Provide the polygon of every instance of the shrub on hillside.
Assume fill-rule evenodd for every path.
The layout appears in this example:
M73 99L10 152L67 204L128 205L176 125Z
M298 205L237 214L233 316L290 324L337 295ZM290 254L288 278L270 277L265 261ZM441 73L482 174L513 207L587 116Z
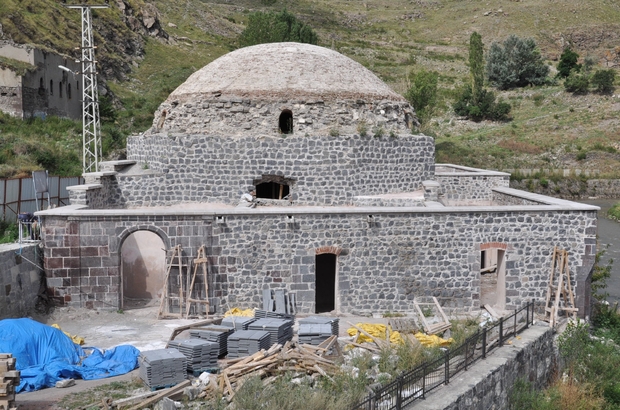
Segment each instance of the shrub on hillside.
M504 102L496 102L496 98L494 93L485 89L481 90L480 101L478 104L474 104L472 90L470 85L466 85L462 91L460 96L454 104L453 109L457 115L464 116L476 121L480 121L484 119L496 121L503 121L508 119L508 115L511 110L511 105Z
M419 120L423 122L430 118L437 102L438 73L423 70L414 75L411 85L405 94L405 97L415 109Z
M591 85L595 87L596 91L602 93L610 93L614 91L615 71L612 69L605 70L597 70L592 76L590 81Z
M564 84L565 89L567 92L571 92L575 94L586 94L588 91L590 82L587 75L579 73L575 71L571 71L570 75L565 79Z
M564 49L557 67L558 72L557 75L558 78L566 78L570 75L571 71L580 71L581 65L577 63L578 61L579 55L568 47Z
M248 24L239 37L239 42L242 47L265 43L282 42L296 42L313 44L317 44L318 39L316 34L312 28L299 20L292 14L284 10L278 13L272 12L255 12L250 14Z
M496 87L500 89L508 89L518 87L523 87L529 85L544 85L547 81L547 76L549 72L549 67L544 63L534 40L530 38L523 39L511 34L504 42L502 46L498 43L492 44L487 56L486 72L489 82Z

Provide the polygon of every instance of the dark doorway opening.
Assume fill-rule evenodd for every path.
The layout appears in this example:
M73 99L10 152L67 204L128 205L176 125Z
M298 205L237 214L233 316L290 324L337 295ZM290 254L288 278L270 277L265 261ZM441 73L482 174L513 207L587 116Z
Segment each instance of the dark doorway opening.
M293 132L293 118L292 111L291 111L287 109L282 111L279 118L279 129L281 133L286 134L292 134Z
M315 300L315 312L317 313L330 312L335 310L335 301L336 265L337 256L334 254L326 253L324 254L316 255L315 265L316 269Z
M280 200L289 195L290 190L288 185L275 182L265 182L261 183L256 186L256 197L259 198L272 199L276 199Z

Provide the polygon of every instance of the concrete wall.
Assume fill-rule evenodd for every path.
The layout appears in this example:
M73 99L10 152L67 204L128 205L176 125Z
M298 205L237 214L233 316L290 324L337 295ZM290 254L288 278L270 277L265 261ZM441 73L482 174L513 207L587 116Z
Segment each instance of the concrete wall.
M468 370L459 374L451 380L449 384L441 387L427 396L425 400L418 400L408 408L419 410L471 410L508 409L510 394L516 381L522 379L530 383L537 389L541 389L547 386L557 369L557 364L558 355L553 343L554 339L554 331L541 322L541 326L534 326L520 334L519 339L513 338L510 345L505 345L477 363Z
M172 135L130 136L128 143L128 159L137 161L139 166L146 165L153 175L116 175L117 190L110 186L106 198L119 198L117 207L166 205L184 202L221 202L237 204L241 196L254 190L256 180L260 180L264 175L281 177L292 181L290 199L297 205L350 205L356 196L418 191L423 181L432 177L434 168L434 143L432 137L407 135L378 137L353 135L341 136L318 136L308 137L295 134L290 136L237 137Z
M304 313L314 312L316 274L315 269L316 253L338 253L336 284L337 307L343 312L366 314L385 311L409 311L414 296L436 296L446 308L477 309L480 304L480 271L481 245L496 242L506 249L506 305L508 309L521 306L523 300L544 300L554 245L568 250L579 305L584 311L589 289L585 286L592 269L596 247L596 212L593 207L560 210L547 207L509 207L483 207L430 209L426 208L335 208L328 211L304 209L234 209L218 212L172 210L168 211L83 211L50 210L42 213L48 283L57 298L67 304L94 307L113 307L119 304L120 252L122 243L129 234L140 229L156 232L168 249L180 243L188 257L193 257L201 245L206 245L210 261L212 303L220 313L231 307L260 307L262 288L283 288L297 293L298 309Z
M28 316L33 313L39 289L40 283L41 270L26 260L41 264L39 257L42 251L37 244L21 246L14 244L8 244L6 245L0 245L0 318L16 318ZM18 254L23 256L21 259Z

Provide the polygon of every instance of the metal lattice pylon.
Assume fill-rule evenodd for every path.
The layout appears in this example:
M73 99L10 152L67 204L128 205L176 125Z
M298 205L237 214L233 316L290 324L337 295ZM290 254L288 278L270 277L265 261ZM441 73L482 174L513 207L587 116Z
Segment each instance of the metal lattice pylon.
M81 64L82 84L82 106L83 128L83 173L98 172L98 163L102 156L100 128L99 104L98 99L96 62L95 57L95 46L93 41L91 17L91 9L97 9L108 8L108 5L67 5L66 7L72 9L80 9L82 18Z

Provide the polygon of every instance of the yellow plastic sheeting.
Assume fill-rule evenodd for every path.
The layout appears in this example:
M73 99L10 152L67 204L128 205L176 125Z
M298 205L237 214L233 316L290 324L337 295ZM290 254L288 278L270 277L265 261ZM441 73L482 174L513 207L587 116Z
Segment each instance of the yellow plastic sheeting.
M355 325L377 339L386 340L386 331L389 331L389 340L391 344L403 344L404 340L398 331L392 331L391 327L381 324L359 323ZM361 333L356 328L352 327L347 330L347 333L351 336L358 335L355 343L374 342L369 337Z
M435 335L427 335L419 332L414 335L422 345L427 347L444 346L448 346L453 342L453 338L445 339L441 338Z
M225 312L224 317L235 316L254 317L254 309L247 309L243 310L235 307Z
M69 337L75 344L82 345L85 343L85 339L82 337L75 335L71 335L70 333L63 331L63 333ZM62 330L58 324L52 324L51 327L53 327L57 329L62 331Z

